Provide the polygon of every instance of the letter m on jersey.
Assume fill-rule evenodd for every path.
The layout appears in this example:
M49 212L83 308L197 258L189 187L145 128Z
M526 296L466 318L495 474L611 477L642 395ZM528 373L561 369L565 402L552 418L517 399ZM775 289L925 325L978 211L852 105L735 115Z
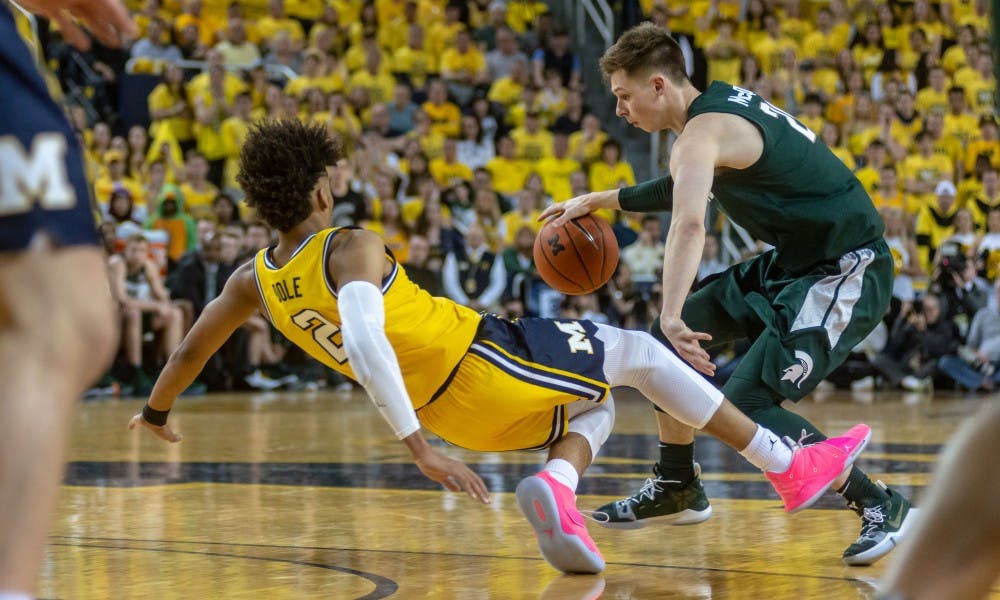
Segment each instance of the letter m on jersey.
M572 353L585 352L589 354L593 354L593 347L584 329L580 323L575 321L569 322L563 322L555 321L554 324L560 331L569 335L568 343Z
M77 201L73 187L69 183L65 164L66 148L66 139L58 133L40 133L34 139L30 153L26 153L20 141L14 136L0 136L0 216L29 211L35 202L49 210L65 210L73 207Z

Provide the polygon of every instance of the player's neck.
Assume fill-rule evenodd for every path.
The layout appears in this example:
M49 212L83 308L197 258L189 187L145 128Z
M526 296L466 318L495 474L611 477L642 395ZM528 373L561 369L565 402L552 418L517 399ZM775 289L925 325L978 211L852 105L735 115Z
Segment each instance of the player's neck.
M327 228L329 224L324 222L320 215L315 213L288 231L278 233L278 244L272 252L272 257L278 266L283 266L307 238Z

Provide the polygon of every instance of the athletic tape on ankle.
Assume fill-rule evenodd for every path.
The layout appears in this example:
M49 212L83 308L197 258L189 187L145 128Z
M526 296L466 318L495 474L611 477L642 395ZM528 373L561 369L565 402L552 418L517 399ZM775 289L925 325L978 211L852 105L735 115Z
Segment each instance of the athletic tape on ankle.
M156 426L164 426L167 422L167 417L170 411L169 409L165 411L158 410L151 408L147 403L142 410L142 417L149 423Z

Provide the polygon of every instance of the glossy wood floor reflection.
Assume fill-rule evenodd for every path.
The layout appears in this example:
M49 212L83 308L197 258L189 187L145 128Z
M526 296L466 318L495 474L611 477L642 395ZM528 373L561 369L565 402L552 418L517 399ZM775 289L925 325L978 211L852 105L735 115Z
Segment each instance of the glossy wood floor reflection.
M538 470L543 453L473 453L451 448L446 452L473 465L494 492L494 503L486 508L463 496L442 491L421 476L363 393L316 392L257 395L222 395L182 398L171 417L172 426L186 436L181 444L169 445L124 427L141 405L139 400L90 402L79 408L66 478L42 576L41 597L65 599L154 598L158 600L251 598L616 599L870 598L885 564L851 569L840 564L840 553L857 536L860 521L831 493L812 510L788 518L766 481L737 455L710 438L698 437L697 453L715 512L708 522L690 527L652 527L632 532L589 527L609 564L602 576L560 576L540 558L530 529L515 506L512 491L520 479ZM875 433L862 461L866 470L919 501L941 447L961 420L994 398L963 396L854 395L835 393L803 400L797 410L828 432L839 432L859 421L870 423ZM647 402L629 393L619 393L617 426L602 456L580 483L580 507L590 508L635 491L647 475L655 450L655 427Z

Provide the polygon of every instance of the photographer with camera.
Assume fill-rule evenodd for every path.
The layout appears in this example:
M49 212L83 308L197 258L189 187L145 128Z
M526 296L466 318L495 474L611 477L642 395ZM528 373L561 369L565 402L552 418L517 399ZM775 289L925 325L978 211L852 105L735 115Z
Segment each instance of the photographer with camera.
M966 345L960 346L955 354L949 354L940 358L938 365L940 372L963 388L973 391L982 390L992 390L996 383L1000 382L1000 375L997 371L1000 366L1000 283L993 286L999 301L993 306L983 308L976 312L969 330Z
M955 353L960 343L960 337L955 323L943 318L940 298L933 294L927 294L914 303L911 310L901 313L893 325L886 347L872 359L872 365L879 376L893 387L901 387L909 391L925 391L931 388L939 359L946 355Z
M955 322L963 333L968 331L968 326L974 315L989 303L989 285L977 276L976 260L968 257L960 245L951 241L946 241L939 249L933 279L929 291L940 297L943 318Z

